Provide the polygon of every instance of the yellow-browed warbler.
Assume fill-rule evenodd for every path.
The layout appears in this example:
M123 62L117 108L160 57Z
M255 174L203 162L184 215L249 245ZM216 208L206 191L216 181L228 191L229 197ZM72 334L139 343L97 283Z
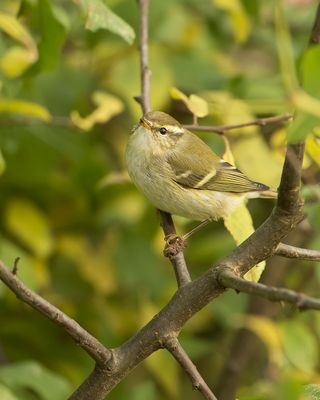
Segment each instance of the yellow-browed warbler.
M196 220L215 219L226 216L245 198L253 198L257 197L276 198L277 193L264 184L251 180L235 167L219 157L198 137L186 129L170 115L159 111L153 111L144 115L134 129L127 146L126 153L126 161L129 174L135 184L157 209Z

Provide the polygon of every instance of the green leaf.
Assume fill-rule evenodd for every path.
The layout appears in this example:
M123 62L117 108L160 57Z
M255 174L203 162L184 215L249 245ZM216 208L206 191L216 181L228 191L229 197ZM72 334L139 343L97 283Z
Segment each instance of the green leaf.
M61 50L66 38L66 24L65 18L61 17L59 10L54 8L50 1L46 0L42 0L38 2L38 18L40 29L41 38L38 46L39 52L39 59L35 67L41 70L50 70L54 68L61 55Z
M304 386L304 391L310 398L310 400L319 400L320 398L320 385L318 384L309 384Z
M0 148L0 175L2 175L5 170L6 166L6 163L1 150Z
M156 400L157 398L157 393L155 385L153 382L148 381L134 386L130 391L130 396L129 396L131 400Z
M86 14L86 29L93 31L96 31L100 29L104 29L108 30L121 37L130 44L132 44L135 38L135 33L131 26L107 7L102 0L80 0L79 2L83 9Z
M34 361L24 361L0 368L0 381L13 390L22 389L26 390L30 389L37 393L42 400L65 400L70 395L71 389L68 382L65 379Z
M318 345L316 339L310 330L301 322L297 320L293 321L287 321L281 324L282 340L285 354L287 358L296 368L310 373L314 372L318 362Z
M298 112L288 132L288 141L294 143L302 140L318 126L320 126L320 117L314 114L314 109L319 110L318 105L313 103L312 98L298 93L296 97ZM316 99L320 97L320 84L319 75L320 53L320 46L312 46L311 48L307 49L302 58L300 64L300 70L303 88L308 94Z

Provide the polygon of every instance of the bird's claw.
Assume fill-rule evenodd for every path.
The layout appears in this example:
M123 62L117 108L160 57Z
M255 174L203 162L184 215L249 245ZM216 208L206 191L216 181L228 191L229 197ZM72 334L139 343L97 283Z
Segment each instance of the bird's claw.
M175 234L170 234L164 237L166 242L165 247L163 252L165 257L171 258L172 257L176 256L179 252L183 251L186 246L186 242L182 237Z

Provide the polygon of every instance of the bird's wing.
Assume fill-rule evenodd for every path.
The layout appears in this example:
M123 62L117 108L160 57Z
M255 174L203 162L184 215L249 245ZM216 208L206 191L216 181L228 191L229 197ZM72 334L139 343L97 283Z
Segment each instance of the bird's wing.
M198 153L191 152L186 149L186 151L179 152L179 156L174 152L169 156L167 161L170 166L173 173L172 178L175 182L184 187L201 190L210 190L215 191L241 193L255 191L261 191L268 190L269 187L260 183L252 181L234 166L216 156L206 144L201 141L202 148L199 148L199 142L197 147Z

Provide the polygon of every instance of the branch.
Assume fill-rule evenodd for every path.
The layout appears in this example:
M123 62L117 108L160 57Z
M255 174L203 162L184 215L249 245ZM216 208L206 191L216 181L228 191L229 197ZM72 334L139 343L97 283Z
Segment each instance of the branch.
M309 42L311 45L318 44L320 43L320 4L319 2L314 23L311 33Z
M282 243L279 243L274 253L276 255L288 258L294 258L303 260L314 261L320 261L320 251L308 249L297 247Z
M172 218L171 214L161 211L160 210L160 215L161 225L165 234L165 240L168 240L164 251L164 255L169 258L174 268L176 279L179 287L185 285L191 281L191 279L186 263L183 252L184 246L184 240L180 237L176 235L176 230Z
M170 352L179 363L185 371L189 376L191 380L194 389L198 390L207 400L217 400L217 399L202 377L194 364L187 354L184 350L176 337L172 337L166 341L165 345L166 349Z
M320 299L313 298L289 289L282 288L278 288L251 281L248 281L235 275L232 271L225 269L220 272L218 279L222 286L226 288L232 288L240 292L256 295L274 301L281 301L293 304L300 310L305 310L309 309L320 310Z
M202 126L197 124L183 125L186 129L193 130L209 132L214 132L223 135L227 131L239 128L250 126L263 126L274 123L291 120L293 115L286 114L272 117L255 119L255 120L237 124L226 125L214 126Z
M141 104L143 115L151 110L150 93L150 80L151 72L148 66L148 18L149 0L139 0L140 20L140 27L139 25L140 32L140 66L141 88L141 95L134 98Z
M81 347L87 352L89 356L95 360L100 366L106 366L112 358L112 352L108 349L84 329L74 320L69 317L60 310L34 292L21 282L16 275L17 269L17 262L16 260L12 273L0 260L0 278L16 295L19 298L34 309L64 329L73 339Z

